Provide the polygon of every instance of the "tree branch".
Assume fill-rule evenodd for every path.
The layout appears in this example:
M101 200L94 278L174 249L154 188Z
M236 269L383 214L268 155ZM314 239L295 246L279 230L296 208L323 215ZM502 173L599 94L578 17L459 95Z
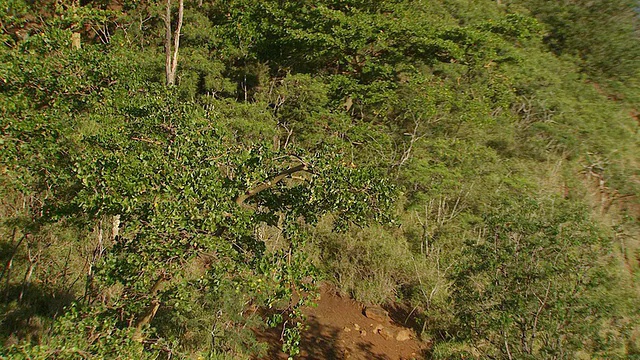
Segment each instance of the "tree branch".
M150 290L149 295L153 298L150 304L144 312L136 322L133 337L134 341L142 342L144 339L142 335L142 331L143 327L151 322L155 316L160 306L160 301L156 297L162 286L170 277L164 272L156 281Z
M166 12L164 17L165 29L165 72L167 85L171 85L171 42L172 38L171 25L171 0L166 0Z
M184 5L184 0L180 0L179 2L178 17L178 21L176 30L174 34L174 44L172 64L171 70L172 78L172 84L175 83L176 71L177 71L178 59L179 45L182 25L183 21Z
M536 313L534 320L532 331L531 341L533 342L536 336L537 327L539 316L541 312L546 305L550 289L551 283L552 282L549 282L545 294L544 299L540 299L534 292L534 294L540 303L540 305ZM533 343L532 342L531 347L532 348L533 347Z
M261 184L253 188L248 190L244 193L238 196L235 200L235 202L238 206L245 207L245 201L250 198L254 196L260 192L268 189L274 187L278 183L287 177L297 172L302 171L309 171L307 164L301 164L283 171L272 178Z

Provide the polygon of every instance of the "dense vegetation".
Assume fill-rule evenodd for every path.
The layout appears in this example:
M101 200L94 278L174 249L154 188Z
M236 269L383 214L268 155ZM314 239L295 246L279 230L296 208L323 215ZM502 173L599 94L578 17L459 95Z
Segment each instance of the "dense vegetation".
M399 304L411 310L422 340L432 344L428 358L558 359L640 357L640 95L640 27L637 2L624 0L590 1L497 0L253 1L174 0L66 1L4 0L0 10L0 187L1 195L0 356L15 358L251 358L264 350L252 330L270 325L282 328L284 350L295 357L304 320L299 307L312 302L319 282L325 279L364 304Z

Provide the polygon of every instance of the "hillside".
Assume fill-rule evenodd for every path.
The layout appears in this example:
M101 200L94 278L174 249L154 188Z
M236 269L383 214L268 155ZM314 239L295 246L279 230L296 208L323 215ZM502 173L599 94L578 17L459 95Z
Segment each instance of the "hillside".
M352 0L288 1L145 0L55 1L6 0L0 11L0 296L0 357L38 359L119 358L126 359L167 358L253 359L278 354L295 358L315 354L308 337L319 330L312 306L328 287L341 294L345 309L382 306L406 317L395 325L412 327L411 354L428 359L640 358L640 68L640 20L637 1L449 0ZM380 340L372 355L392 359L403 351L381 352L398 344ZM318 356L343 358L345 348L318 347ZM356 338L338 324L341 339ZM364 315L345 312L344 321Z

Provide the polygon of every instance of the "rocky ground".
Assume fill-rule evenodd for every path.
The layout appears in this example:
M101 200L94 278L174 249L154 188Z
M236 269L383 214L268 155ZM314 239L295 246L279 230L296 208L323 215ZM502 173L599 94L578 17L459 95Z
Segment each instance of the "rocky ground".
M409 327L410 323L404 324L407 318L400 312L392 311L391 315L387 310L379 307L366 307L348 298L339 296L334 289L327 285L322 287L321 296L316 307L310 307L303 310L307 317L308 330L303 334L300 359L367 359L380 360L421 359L427 346L418 339L414 330ZM287 359L287 355L280 351L280 329L274 329L259 335L273 345L266 359Z

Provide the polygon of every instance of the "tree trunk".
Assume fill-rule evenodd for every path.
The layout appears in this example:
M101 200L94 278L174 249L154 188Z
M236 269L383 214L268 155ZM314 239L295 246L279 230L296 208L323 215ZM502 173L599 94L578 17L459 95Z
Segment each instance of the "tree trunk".
M164 283L171 278L167 274L163 273L156 281L151 289L150 288L149 294L152 298L151 303L140 316L136 322L133 337L134 340L138 342L144 342L144 337L142 331L145 325L149 324L155 316L160 306L160 300L156 296L161 289Z
M175 33L172 34L171 18L171 0L166 0L166 11L164 20L165 24L165 65L166 83L168 86L175 85L175 81L177 68L179 48L180 36L183 19L184 9L184 0L179 0L178 15L177 27L176 28Z
M78 50L81 49L81 34L77 32L73 32L75 33L72 33L72 47L74 50Z
M245 201L250 198L254 196L260 192L273 187L278 183L283 180L287 177L297 172L302 171L309 171L307 164L301 164L294 167L285 170L280 173L272 178L254 188L248 190L244 193L239 195L235 200L235 201L238 206L245 207Z

